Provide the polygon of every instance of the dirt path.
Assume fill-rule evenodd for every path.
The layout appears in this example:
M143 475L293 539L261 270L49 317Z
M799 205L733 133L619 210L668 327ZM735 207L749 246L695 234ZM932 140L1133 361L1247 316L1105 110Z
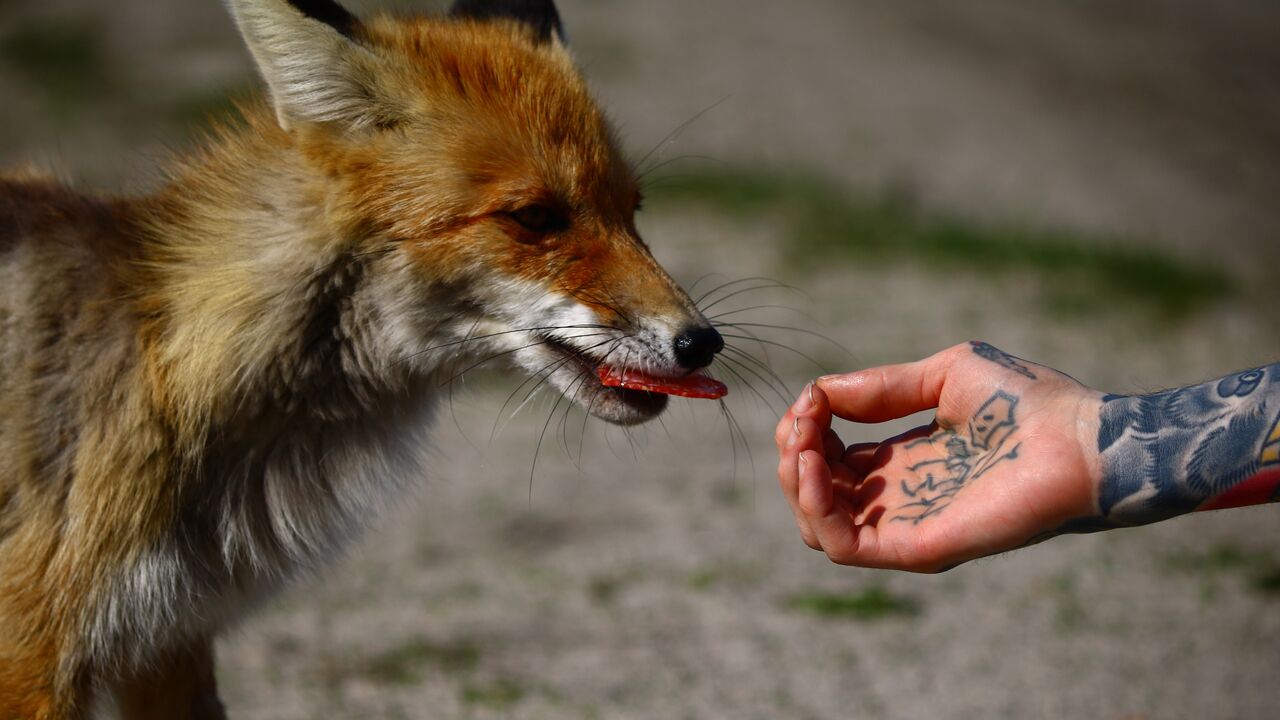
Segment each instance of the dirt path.
M739 386L732 406L752 446L733 445L716 410L681 402L664 423L630 439L589 424L578 468L580 418L545 442L530 486L534 449L552 400L514 419L492 444L487 438L506 393L501 382L477 380L440 424L436 468L419 493L339 566L265 610L223 643L221 677L233 718L917 718L921 717L1270 718L1280 710L1273 677L1280 660L1280 534L1271 509L1192 518L1148 529L1069 539L928 578L835 568L800 544L774 485L768 434L774 414ZM855 355L845 358L816 341L786 339L837 368L912 358L976 336L1066 369L1084 381L1114 390L1135 390L1199 379L1280 356L1275 283L1280 176L1279 13L1265 0L1042 3L812 0L794 2L566 0L561 5L579 55L637 151L660 141L671 128L720 101L662 154L709 156L734 168L810 168L856 192L907 187L921 204L980 218L1088 230L1233 269L1242 291L1177 323L1160 321L1105 298L1094 312L1058 315L1043 309L1041 273L990 275L977 266L939 271L914 262L829 264L801 273L782 261L787 227L694 208L657 209L644 218L644 231L661 259L689 282L714 269L731 277L781 274L812 292L805 309ZM166 145L181 142L190 117L247 81L249 66L214 0L156 4L130 0L91 10L72 0L0 8L0 39L46 23L71 23L92 38L95 74L61 100L13 65L0 66L0 162L34 155L100 185L132 187ZM775 356L793 390L818 370ZM848 428L848 440L880 438L897 428Z

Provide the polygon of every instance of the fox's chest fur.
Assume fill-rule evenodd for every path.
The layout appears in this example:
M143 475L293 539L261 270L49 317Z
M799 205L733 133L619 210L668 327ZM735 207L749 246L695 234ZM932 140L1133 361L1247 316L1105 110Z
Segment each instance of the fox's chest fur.
M214 634L298 576L319 569L365 529L400 493L426 476L427 426L433 402L414 396L397 403L390 399L380 415L325 423L281 433L267 442L217 444L202 468L192 470L218 479L197 484L179 510L173 532L161 537L119 572L94 629L104 652L123 646L149 651L137 638L171 639Z
M434 398L434 376L395 371L377 347L388 342L368 295L380 290L366 279L365 260L341 256L287 272L285 257L249 314L273 315L268 334L246 327L263 360L235 367L212 404L194 411L170 394L175 383L163 373L184 371L153 357L162 350L150 333L168 334L166 317L147 316L147 300L134 294L116 263L132 256L131 239L112 235L132 226L137 207L106 204L43 184L0 184L0 353L0 563L59 562L59 556L99 555L91 567L67 572L94 587L83 617L97 654L128 646L139 661L173 638L210 633L297 574L317 568L359 533L407 484L425 475L426 430ZM44 512L57 515L65 537L61 546L22 537L22 521ZM206 326L209 343L237 342Z

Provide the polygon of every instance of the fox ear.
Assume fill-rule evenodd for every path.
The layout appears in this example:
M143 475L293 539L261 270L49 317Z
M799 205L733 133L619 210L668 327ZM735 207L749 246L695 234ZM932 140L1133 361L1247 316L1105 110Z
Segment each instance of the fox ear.
M379 124L384 113L376 105L376 94L370 86L375 56L356 41L362 27L358 19L332 0L228 0L233 16L269 88L281 125L288 130L294 122L339 123L352 128Z
M455 17L481 20L502 19L515 20L529 25L540 42L549 42L554 38L564 44L567 39L560 17L553 0L455 0L450 14Z

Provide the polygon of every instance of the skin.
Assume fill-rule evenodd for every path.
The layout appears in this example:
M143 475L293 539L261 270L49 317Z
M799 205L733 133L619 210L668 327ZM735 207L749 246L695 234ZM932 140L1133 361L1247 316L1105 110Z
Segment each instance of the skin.
M822 378L807 387L776 427L779 480L805 543L838 564L929 573L944 571L971 560L1027 546L1061 534L1090 532L1146 524L1189 512L1271 502L1280 480L1280 365L1243 372L1201 385L1140 397L1106 396L1057 371L1009 355L985 343L965 343L917 362ZM846 445L831 428L832 416L859 423L880 423L935 409L935 422L879 443Z

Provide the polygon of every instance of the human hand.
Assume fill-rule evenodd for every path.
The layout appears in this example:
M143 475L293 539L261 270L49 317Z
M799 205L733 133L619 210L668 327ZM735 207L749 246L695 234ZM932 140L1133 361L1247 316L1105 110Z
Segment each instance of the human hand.
M823 378L807 387L777 426L775 438L780 454L778 477L805 542L839 564L927 572L941 571L970 560L1023 546L1052 534L1073 519L1095 515L1094 491L1101 473L1097 442L1102 395L1051 369L1019 360L985 343L967 343L918 362ZM832 415L860 423L880 423L936 408L936 422L882 442L846 446L831 428Z

